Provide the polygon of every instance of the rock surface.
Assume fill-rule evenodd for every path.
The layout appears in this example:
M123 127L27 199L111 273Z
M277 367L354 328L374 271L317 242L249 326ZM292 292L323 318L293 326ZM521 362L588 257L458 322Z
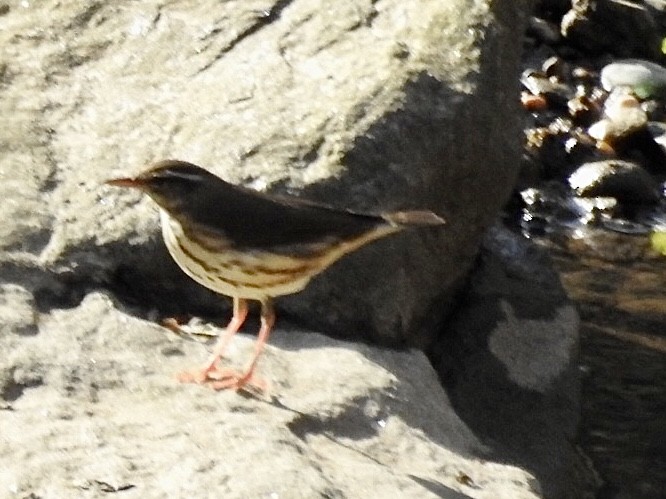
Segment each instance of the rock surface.
M545 498L590 498L598 484L581 453L573 447L580 421L580 381L578 360L579 318L545 252L532 243L501 228L493 228L486 237L479 265L472 276L469 290L461 299L461 305L432 356L441 360L435 366L443 380L455 411L489 448L487 456L492 459L502 456L503 462L514 464L526 469L536 477Z
M514 34L520 32L526 15L524 1L373 1L337 2L324 8L315 0L232 2L173 1L66 3L53 0L33 3L13 2L0 14L3 95L0 110L12 123L0 131L0 196L10 224L2 224L2 260L56 273L86 285L111 287L128 302L135 300L168 313L220 314L221 300L181 277L159 247L156 212L149 200L100 186L106 178L135 173L152 161L169 157L196 162L231 181L262 189L294 193L358 210L432 209L450 221L445 229L409 232L375 244L340 262L297 297L280 303L290 313L340 335L367 337L393 344L426 345L436 333L476 253L481 235L508 195L517 166L519 129L515 79L521 47Z
M272 398L265 400L243 397L232 392L218 393L200 386L177 384L173 374L206 357L204 345L178 337L152 323L121 312L107 295L91 292L76 308L54 309L38 317L39 334L26 336L21 332L35 327L35 319L28 313L14 320L14 329L0 335L0 348L7 353L0 369L0 495L4 497L106 497L105 493L122 491L122 497L358 497L539 498L539 485L528 472L484 457L486 447L457 416L423 353L415 351L401 352L345 342L297 330L278 330L259 368L272 383ZM15 286L1 288L0 313L26 308L26 291ZM240 364L250 354L253 338L240 334L230 353L233 364Z
M651 175L638 164L620 160L608 160L586 163L580 166L569 178L569 184L580 196L589 197L614 197L620 202L627 203L644 204L657 203L660 198L660 185Z
M616 61L603 67L600 74L601 82L605 90L610 91L618 87L628 87L634 90L635 93L643 98L662 95L666 92L666 70L663 66L650 61L635 59L617 60Z
M222 3L210 1L78 2L5 2L0 9L0 42L5 50L0 61L1 109L10 126L0 127L0 198L4 214L0 228L0 427L13 429L0 433L0 495L55 497L97 497L122 490L124 497L202 496L361 497L532 498L547 495L566 467L545 470L529 446L531 427L515 448L496 445L485 421L493 418L493 404L469 411L484 389L471 382L450 401L423 353L347 343L279 324L260 368L273 385L272 398L263 401L176 383L172 374L205 358L204 346L176 337L153 322L161 315L183 313L220 317L221 298L191 283L167 256L159 235L155 210L147 199L101 187L103 179L137 172L147 163L170 156L195 162L232 181L279 192L292 192L358 210L429 208L449 218L446 230L405 234L367 248L340 263L299 296L280 301L280 311L343 336L363 336L388 343L427 345L440 329L475 258L482 235L510 190L518 160L517 69L525 1L338 2L324 8L314 0L289 0ZM534 379L530 389L567 387L571 331L563 332L552 370ZM251 340L241 334L229 356L239 366L251 351ZM562 421L544 420L544 431L568 436L573 421L568 413ZM494 353L510 366L513 337L504 335ZM562 439L551 438L536 452L559 457ZM473 356L462 356L451 368L462 374ZM575 321L564 312L550 317L571 328ZM525 407L504 398L505 415ZM503 419L498 431L508 441L512 436ZM522 377L521 356L511 371ZM458 324L454 337L460 341L464 328ZM540 411L553 408L536 399Z
M567 498L589 497L589 475L570 445L578 420L578 378L576 374L577 317L543 256L528 244L495 229L485 246L484 263L474 274L472 291L460 306L437 355L448 388L445 393L426 357L418 351L400 351L341 341L293 328L278 327L258 369L271 385L270 397L258 399L175 382L175 374L204 360L208 350L199 336L179 336L137 316L142 310L122 307L105 293L89 292L77 306L47 306L20 284L0 287L0 315L9 318L0 335L0 350L7 353L0 364L0 427L13 429L0 434L0 495L51 497L95 497L122 490L125 497L199 496L254 497L275 494L279 497L384 497ZM254 337L240 333L229 352L229 363L241 368L251 352Z
M612 0L597 2L590 0L571 0L571 9L562 17L561 28L562 35L570 42L582 48L588 53L599 53L608 52L622 57L635 56L657 59L664 57L660 50L663 32L654 11L644 2L627 2L620 0Z

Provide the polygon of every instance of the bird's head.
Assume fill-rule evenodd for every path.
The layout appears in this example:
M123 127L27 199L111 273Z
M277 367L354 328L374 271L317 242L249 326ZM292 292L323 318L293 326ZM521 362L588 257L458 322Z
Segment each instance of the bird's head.
M156 203L169 212L177 211L181 203L196 196L220 179L202 168L187 162L172 160L165 160L155 164L149 169L135 177L108 180L106 184L113 186L135 188L147 193Z

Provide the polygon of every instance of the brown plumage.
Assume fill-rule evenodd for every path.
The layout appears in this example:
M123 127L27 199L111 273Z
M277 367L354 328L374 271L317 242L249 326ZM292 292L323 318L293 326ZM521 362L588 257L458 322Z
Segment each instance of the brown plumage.
M230 184L200 167L183 161L167 160L158 163L137 177L109 180L109 185L137 188L149 195L160 207L163 236L168 250L181 269L196 281L217 292L233 298L234 306L233 318L220 338L210 359L202 369L181 376L181 380L206 383L217 389L240 388L249 383L261 388L264 384L254 377L254 369L275 320L272 298L302 290L312 278L341 257L372 241L411 226L443 225L443 219L428 211L410 211L371 215L336 209L299 198L269 195ZM246 319L248 298L261 302L261 327L254 354L249 367L244 373L237 373L218 365L229 341Z

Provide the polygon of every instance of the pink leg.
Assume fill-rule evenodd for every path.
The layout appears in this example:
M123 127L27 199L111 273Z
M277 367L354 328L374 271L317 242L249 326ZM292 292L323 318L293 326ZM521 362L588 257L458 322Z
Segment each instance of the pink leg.
M239 388L251 380L260 356L262 353L266 344L275 322L275 313L273 305L269 298L265 301L262 301L261 318L261 326L255 346L255 351L250 363L250 366L239 380L238 385Z
M242 326L248 314L248 309L247 300L241 298L233 297L233 315L231 320L222 334L219 338L214 348L211 356L203 368L195 371L186 371L179 374L178 379L182 382L191 382L202 383L206 381L209 377L217 368L217 364L223 356L230 341Z
M209 360L206 365L205 370L209 371L214 369L216 364L223 356L230 341L242 326L248 314L248 307L247 302L245 299L233 297L233 315L231 320L227 326L225 332L220 336L213 350L213 352Z
M267 388L267 382L254 376L254 371L275 322L275 312L272 302L268 298L261 301L261 326L255 346L254 353L248 368L243 374L236 373L219 380L210 383L211 387L218 390L230 388L235 389L240 389L247 385L260 391L264 392Z

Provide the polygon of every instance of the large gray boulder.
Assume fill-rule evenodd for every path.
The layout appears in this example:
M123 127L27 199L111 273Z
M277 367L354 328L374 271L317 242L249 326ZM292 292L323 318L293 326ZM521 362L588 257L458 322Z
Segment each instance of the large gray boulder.
M456 413L488 447L486 456L527 470L535 476L545 498L592 498L599 485L596 474L575 444L581 416L581 392L579 359L579 317L573 303L569 300L546 252L531 242L500 227L494 227L485 238L478 265L470 277L468 289L461 296L461 302L442 336L430 352Z
M515 80L521 46L514 34L523 31L525 1L370 1L320 2L316 0L247 2L175 1L73 3L52 1L8 4L0 16L0 41L3 45L1 110L7 124L0 129L0 197L3 201L2 259L61 276L54 282L110 287L128 302L159 309L165 314L188 313L222 316L224 301L182 277L161 246L155 208L149 200L100 185L108 177L136 173L156 159L177 158L197 163L233 182L261 189L291 193L358 210L430 209L448 218L447 228L413 231L378 242L339 262L297 297L281 300L277 307L339 336L363 336L392 344L427 345L440 327L477 251L481 235L506 198L518 165L519 127ZM83 296L67 284L45 294L61 301Z
M272 381L272 396L263 401L176 382L173 375L206 355L204 345L183 339L150 322L121 313L107 294L91 293L75 308L52 310L35 319L28 314L16 314L14 331L1 331L0 348L5 354L0 369L0 497L99 498L118 491L123 498L252 497L308 498L321 497L488 498L537 499L540 488L530 473L496 459L478 459L488 449L456 414L423 353L416 351L401 352L337 340L310 332L279 329L260 366L261 374ZM30 308L30 298L23 287L10 285L0 288L0 312ZM241 333L230 352L230 362L241 366L252 350L253 337ZM37 324L40 334L25 336Z
M280 497L362 497L525 498L572 499L593 497L593 474L572 445L579 417L579 391L576 360L578 318L545 257L530 243L497 228L489 234L466 296L433 354L447 391L421 351L399 351L337 340L281 323L258 368L272 386L264 400L175 383L175 374L204 358L208 349L192 337L178 336L148 320L129 316L108 293L91 292L75 307L49 305L45 296L28 291L39 275L25 274L25 285L0 285L0 351L6 352L0 365L0 426L3 430L0 440L0 495L27 497L98 497L121 490L124 497L252 497L276 494ZM241 333L229 352L228 362L240 368L247 360L255 338Z
M508 194L518 163L520 129L516 78L525 13L525 1L387 1L321 2L302 0L265 2L165 1L78 2L10 2L0 5L0 105L6 126L0 127L0 339L0 495L54 497L98 497L121 490L124 497L362 497L531 498L562 491L553 485L571 470L564 465L549 469L532 444L543 434L530 427L512 448L511 416L525 407L496 395L483 405L484 380L492 379L500 360L509 375L494 382L528 383L528 389L557 394L576 385L570 377L575 340L575 317L558 296L550 330L560 331L549 344L542 333L533 344L558 347L548 370L536 377L531 355L549 353L522 345L516 331L533 334L532 323L521 324L511 306L497 308L513 321L494 336L491 353L481 345L492 326L469 331L463 318L486 312L475 302L459 311L436 358L448 360L459 381L444 391L424 354L416 350L397 351L336 340L280 322L259 368L273 388L265 401L176 383L172 374L205 358L207 349L154 324L158 316L181 313L214 316L224 323L223 299L189 281L177 268L164 249L153 204L139 195L100 186L106 178L138 172L149 162L168 157L196 162L235 183L300 195L359 210L431 209L449 219L446 228L411 232L376 243L339 262L300 295L278 301L279 311L339 336L362 336L391 344L432 345L476 257L483 234ZM570 436L576 420L561 404L576 404L575 396L536 401L539 411L553 410L556 417L542 419L550 436L538 451L562 460L562 442ZM228 360L241 367L255 338L240 335ZM500 402L508 404L495 430L491 422ZM476 372L476 359L489 364Z

